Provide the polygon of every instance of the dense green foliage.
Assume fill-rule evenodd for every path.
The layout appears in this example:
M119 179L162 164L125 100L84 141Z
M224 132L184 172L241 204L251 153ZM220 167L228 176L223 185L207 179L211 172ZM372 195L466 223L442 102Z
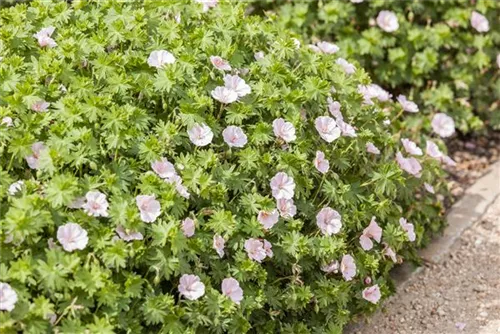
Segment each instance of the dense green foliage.
M434 1L420 0L395 1L383 0L366 0L360 3L336 0L316 1L274 1L258 0L253 3L254 12L270 11L277 14L277 23L294 30L313 42L318 39L334 41L340 47L339 56L358 61L369 73L374 81L396 95L401 93L410 97L422 107L422 114L429 114L437 111L446 113L453 117L461 132L483 129L483 122L494 128L500 128L500 61L497 57L500 52L500 0L438 0ZM379 27L376 20L382 10L396 13L399 26L394 32L386 32ZM470 23L473 11L483 14L489 22L489 31L478 32Z
M387 274L394 265L388 246L397 254L397 262L413 259L417 247L442 226L442 193L446 193L440 162L425 154L416 157L424 169L416 177L400 169L395 158L397 152L405 152L400 140L406 136L425 148L427 138L418 131L408 131L396 121L402 107L389 101L367 105L357 86L369 84L369 77L360 67L350 76L335 61L338 56L314 52L272 22L244 15L245 5L222 3L204 12L200 3L176 0L121 3L111 0L52 2L39 0L0 11L0 161L0 271L1 293L0 329L1 333L245 333L339 333L352 315L372 310L377 306L362 297L365 288L377 285L384 299L393 290ZM293 199L298 211L293 218L282 214L277 224L264 230L258 211L272 211L277 205L269 182L281 171L294 179ZM234 103L222 104L212 97L215 87L223 85L224 72L211 65L210 56L222 56L248 85ZM319 117L329 116L328 97L339 102L344 121L355 127L356 136L337 136L330 142L322 139L314 125ZM188 273L199 276L205 287L204 294L190 300L178 293L180 277ZM163 157L173 163L181 183L165 182L152 169L151 164ZM322 234L315 216L327 206L341 213L335 230ZM384 233L369 251L360 247L360 239L374 215ZM245 244L250 238L267 240L272 246L273 256L267 250L261 263L249 257ZM345 271L325 273L322 267L351 254L357 268L351 281ZM221 293L221 282L230 276L238 281L244 293L240 304ZM203 146L196 146L186 131L204 122L214 134ZM240 127L247 136L243 147L229 147L222 131L232 125ZM139 195L155 195L161 208L157 215L146 216L143 205L135 205ZM296 139L274 136L273 121L284 117L295 129ZM172 53L163 67L151 67L150 53L164 49ZM323 175L313 162L320 149L331 166ZM90 203L88 194L99 190L110 208ZM85 231L70 237L61 233L70 221ZM225 248L219 256L212 244L216 235L225 239ZM411 235L400 223L402 216L415 226L416 240ZM380 155L368 153L365 146L370 142L380 149ZM194 220L195 233L187 232L186 219ZM424 182L433 185L437 194L424 191ZM126 240L131 232L141 233L143 238ZM395 131L384 121L394 119ZM86 206L76 203L86 196ZM99 208L101 214L88 215Z

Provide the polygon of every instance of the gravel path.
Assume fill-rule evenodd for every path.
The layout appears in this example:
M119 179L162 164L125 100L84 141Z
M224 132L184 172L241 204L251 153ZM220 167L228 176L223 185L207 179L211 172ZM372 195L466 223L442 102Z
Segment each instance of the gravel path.
M441 265L428 264L423 271L413 277L396 296L385 303L382 310L369 319L369 324L351 332L358 334L450 334L458 333L489 334L500 333L500 198L496 198L483 219L466 231L455 244L450 254Z

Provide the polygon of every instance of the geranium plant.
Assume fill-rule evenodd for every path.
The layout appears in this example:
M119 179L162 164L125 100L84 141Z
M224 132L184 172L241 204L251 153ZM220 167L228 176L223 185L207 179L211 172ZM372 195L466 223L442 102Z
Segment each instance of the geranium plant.
M153 333L312 333L339 332L353 314L371 310L393 290L387 274L395 263L412 259L416 248L442 226L442 162L448 159L440 150L441 143L432 141L417 133L393 132L389 124L404 107L388 102L388 93L372 83L363 68L339 60L335 45L321 44L314 51L290 33L261 18L245 16L245 4L200 1L152 1L121 3L112 0L60 2L37 1L0 10L0 120L0 327L3 333Z
M404 94L419 104L423 115L431 115L438 112L444 113L453 118L457 126L462 132L477 131L484 128L484 123L489 127L500 128L499 102L500 98L500 26L497 21L500 16L500 2L495 0L449 0L427 1L423 0L401 1L378 0L350 1L327 0L306 2L274 1L254 1L251 6L254 13L265 13L276 18L276 23L298 32L313 43L323 40L333 41L340 47L339 56L358 61L370 74L375 82L392 92L394 96ZM426 129L428 125L425 119L417 115L409 126L422 123Z

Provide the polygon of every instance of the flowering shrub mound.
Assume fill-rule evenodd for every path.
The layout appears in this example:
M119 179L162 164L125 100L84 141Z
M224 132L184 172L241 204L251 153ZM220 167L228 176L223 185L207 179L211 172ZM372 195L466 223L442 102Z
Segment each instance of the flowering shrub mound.
M152 1L121 3L112 0L60 2L39 1L1 10L0 77L0 245L0 327L3 333L126 333L337 333L353 314L370 311L393 290L387 274L394 263L413 259L416 248L442 226L442 163L451 163L441 150L442 142L417 133L391 132L388 125L397 113L413 113L418 106L405 98L401 104L390 103L388 92L370 83L366 72L334 55L335 45L321 42L316 53L273 23L244 15L245 5L212 2ZM435 126L440 131L450 131L445 120Z
M303 1L294 3L289 1L255 2L254 7L255 13L264 10L276 12L278 21L284 26L299 32L314 43L324 39L334 41L340 48L338 55L347 59L354 59L369 72L375 82L390 90L395 95L406 94L421 106L423 114L445 113L453 118L462 132L476 131L483 127L483 123L500 130L500 75L500 1L495 0L393 1L352 0L348 1L329 0L325 1ZM417 115L410 127L419 122L425 122Z

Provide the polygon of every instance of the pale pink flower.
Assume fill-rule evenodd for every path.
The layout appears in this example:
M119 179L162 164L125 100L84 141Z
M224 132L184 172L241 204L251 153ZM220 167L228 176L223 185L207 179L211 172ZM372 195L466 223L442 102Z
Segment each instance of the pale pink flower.
M229 71L232 69L228 61L225 60L219 56L210 56L210 60L213 66L218 69L224 71Z
M222 281L221 288L222 294L226 296L234 302L234 303L239 304L243 298L243 291L240 286L238 281L236 279L232 278L226 278Z
M139 208L141 220L148 223L154 222L161 214L161 209L160 202L156 199L155 195L137 195L136 198L136 203L138 208Z
M427 191L432 194L435 194L435 190L434 190L433 186L427 183L424 183L424 187L426 190Z
M106 198L106 195L98 191L89 191L85 196L86 201L82 208L89 216L100 217L98 216L107 217L108 215L108 208L109 204Z
M383 254L388 257L395 263L397 263L397 258L396 254L393 249L386 244L385 243L385 247L383 251Z
M265 53L263 51L259 51L254 54L254 59L257 61L263 60L265 56Z
M270 186L272 190L272 194L275 199L289 199L293 198L294 194L295 186L294 179L283 172L279 172L270 180Z
M412 242L416 240L416 235L414 231L414 226L412 223L408 223L406 219L404 218L400 218L399 222L404 231L406 232L409 240L410 241Z
M391 123L392 122L388 119L385 119L383 122L383 123L385 126L389 126Z
M213 247L216 251L220 258L223 258L224 255L225 241L223 237L219 235L214 235L213 238Z
M342 257L342 258L340 266L340 269L343 276L346 281L351 281L352 279L356 274L356 265L352 256L348 254L347 254Z
M157 50L151 52L149 58L148 56L147 62L149 66L157 68L161 68L165 65L171 64L175 63L176 60L172 53L168 51L164 50Z
M251 238L251 239L246 240L244 246L246 251L249 258L256 261L260 263L260 262L266 258L267 254L266 255L266 251L264 248L264 244L261 240Z
M321 41L316 44L320 51L326 54L333 54L339 51L339 47L335 44L329 42L323 41Z
M263 242L263 247L265 251L267 257L271 258L273 257L272 244L268 241L264 239Z
M183 274L180 279L178 287L178 290L181 295L190 300L197 300L205 294L205 286L204 284L197 275L187 274Z
M32 151L32 155L29 156L25 158L27 162L29 167L32 169L38 169L39 167L39 161L40 155L43 151L47 149L43 143L44 142L35 142L31 147Z
M223 86L219 86L212 90L211 94L214 99L224 104L228 104L237 101L238 97L238 96L237 92L233 90Z
M367 152L377 155L381 154L380 153L380 151L373 143L369 142L366 144L366 148Z
M286 142L291 142L295 140L296 138L296 131L292 123L286 121L282 118L278 118L273 121L273 129L275 136L282 139Z
M381 102L385 102L391 99L392 98L392 94L391 94L378 85L376 84L370 84L369 87L371 94Z
M496 61L498 68L500 68L500 54L497 54Z
M181 228L183 232L184 236L188 237L188 238L193 236L195 233L195 224L194 220L190 218L187 218L183 220L181 224Z
M366 288L362 291L362 297L366 300L374 304L377 304L381 297L381 293L378 285L377 284L370 287Z
M57 238L63 247L65 251L71 252L77 249L82 250L85 248L89 240L88 236L87 231L77 224L73 223L67 223L67 224L60 226L57 231Z
M337 125L335 120L333 118L326 116L321 116L315 119L315 127L319 134L322 139L329 143L333 142L335 140L340 137L341 133L340 129Z
M50 103L43 100L41 100L36 102L31 106L31 110L38 112L46 112L50 105Z
M278 199L277 202L277 207L280 213L281 217L286 218L284 219L292 218L295 216L297 209L292 199Z
M443 153L440 151L438 145L433 142L429 140L427 140L426 145L426 154L435 159L439 160L443 157Z
M343 116L340 110L341 106L341 105L338 101L334 101L330 97L327 99L329 112L334 116L337 121L339 120L343 120Z
M400 152L397 152L396 157L397 162L399 165L401 169L418 178L421 176L421 172L422 168L420 164L416 159L412 157L408 158L404 158Z
M466 323L462 322L457 322L456 321L455 326L459 331L463 331L467 325Z
M481 32L488 32L490 28L489 23L489 22L485 16L473 10L470 20L472 26L476 31Z
M20 180L13 183L9 186L8 191L9 195L13 196L14 195L20 191L21 191L24 185L24 181Z
M188 131L188 135L190 140L194 145L202 147L207 145L210 144L213 138L213 133L211 129L205 123L201 124L195 123Z
M316 156L313 162L315 164L314 165L318 171L324 174L328 172L330 165L328 160L326 159L325 158L325 154L321 151L316 151Z
M360 238L360 243L362 248L367 251L368 250L372 249L373 245L373 243L371 239L375 240L378 243L380 243L382 235L382 230L377 223L375 217L372 217L371 221L368 227L365 228Z
M16 292L8 283L0 282L0 310L5 311L12 311L15 307L16 302L17 304L18 297Z
M339 58L336 60L336 64L342 67L345 73L347 74L351 74L355 73L356 69L356 67L343 58Z
M341 131L342 135L348 137L357 137L356 131L354 127L340 119L337 119L336 124L337 122L337 125Z
M339 262L336 260L334 260L329 263L325 265L322 266L321 269L323 272L330 273L337 273L339 269Z
M278 210L274 209L272 211L268 211L260 210L257 218L260 224L267 230L272 228L279 220L279 215Z
M456 166L456 162L451 158L448 156L443 156L442 158L442 162L451 167L455 167Z
M455 132L455 124L453 119L447 115L443 113L438 113L434 115L434 116L431 123L432 128L435 133L444 138L452 136Z
M247 141L247 137L246 135L240 127L236 126L227 126L223 131L223 138L226 143L231 147L242 147L246 145Z
M125 229L122 225L118 225L115 230L119 237L123 240L129 242L127 241L139 240L143 240L143 235L139 232Z
M233 90L223 86L217 86L211 93L212 97L218 101L224 104L228 104L237 101L238 97L238 93Z
M419 108L417 104L412 101L408 100L407 100L406 96L402 95L400 95L397 97L397 101L399 102L403 109L405 111L413 113L417 113L419 110Z
M1 124L6 126L9 127L13 126L13 121L11 117L7 116L5 117L3 117L0 123Z
M39 44L40 47L47 47L52 48L57 46L57 43L51 37L54 31L55 31L55 27L51 26L50 26L40 30L40 31L33 35L37 40Z
M418 147L416 143L406 138L402 138L401 141L407 153L410 154L414 155L419 156L423 154L422 150Z
M339 233L342 226L341 215L336 211L329 207L325 207L320 210L316 217L316 222L322 233L329 236Z
M386 32L393 32L399 29L399 25L397 17L395 13L391 11L384 10L380 12L379 13L376 19L376 22L379 27Z
M225 75L223 79L224 79L225 87L236 92L239 98L247 95L251 93L251 87L241 78L237 75L232 75L226 74L228 75Z
M151 167L156 174L160 177L164 179L173 177L177 174L174 165L167 160L167 159L162 157L160 160L157 160L151 163Z

